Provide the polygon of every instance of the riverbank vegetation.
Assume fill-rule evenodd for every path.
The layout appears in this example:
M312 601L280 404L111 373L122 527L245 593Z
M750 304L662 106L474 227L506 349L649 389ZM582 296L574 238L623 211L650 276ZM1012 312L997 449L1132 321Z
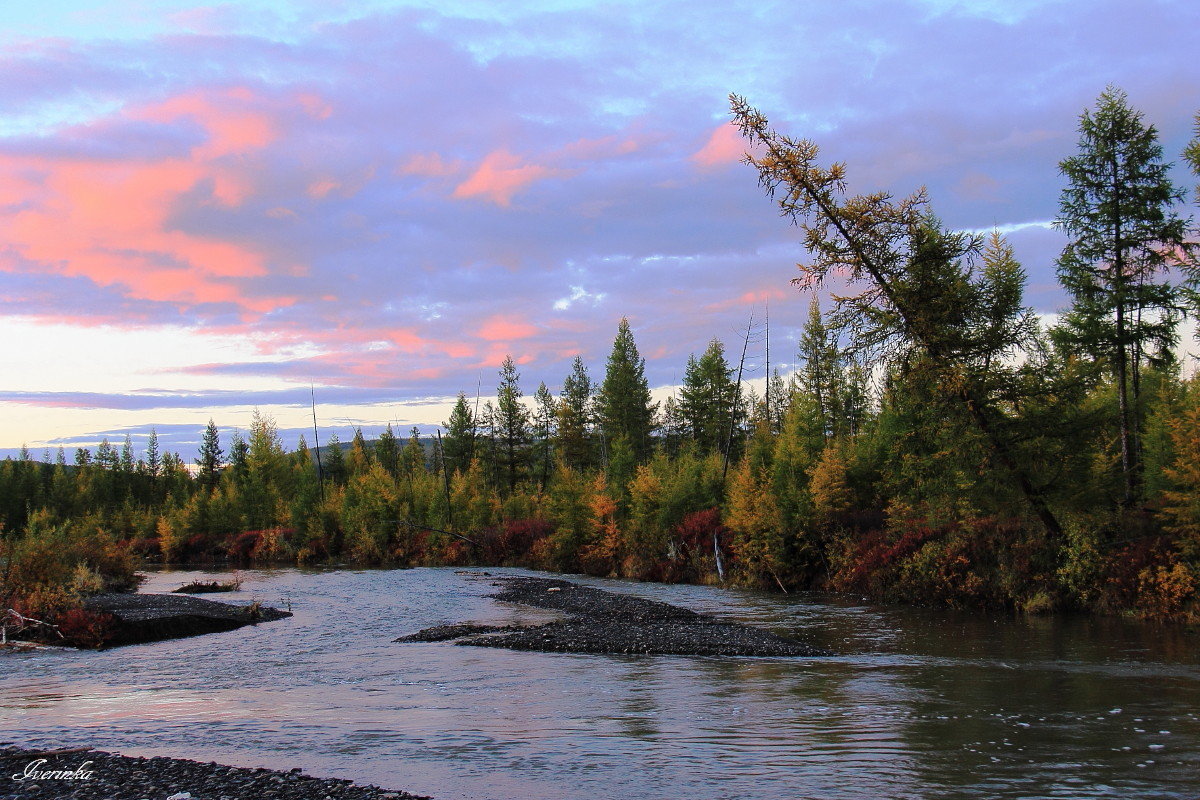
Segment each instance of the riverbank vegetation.
M797 282L835 297L823 310L814 298L795 355L797 370L751 387L719 339L687 360L682 387L661 403L653 402L631 326L623 319L600 378L578 357L557 394L543 383L527 398L513 359L504 361L494 401L461 395L437 439L387 431L370 442L357 430L349 446L323 447L320 465L305 443L286 453L270 416L257 413L247 437L222 443L215 423L207 427L195 476L151 438L144 455L106 442L47 463L25 456L0 463L4 603L30 615L59 612L84 593L130 586L139 557L174 562L514 565L659 581L724 582L787 591L819 587L893 601L1043 612L1062 608L1194 620L1200 599L1200 382L1176 352L1180 334L1197 314L1197 254L1184 191L1171 184L1156 133L1114 88L1081 117L1079 151L1061 163L1065 187L1057 224L1071 239L1057 266L1070 305L1054 320L1040 318L1023 303L1025 273L1004 238L946 230L921 192L899 201L885 194L846 197L844 165L820 166L816 145L777 134L758 112L736 97L733 108L762 184L799 229L812 258ZM1200 130L1184 156L1200 174Z

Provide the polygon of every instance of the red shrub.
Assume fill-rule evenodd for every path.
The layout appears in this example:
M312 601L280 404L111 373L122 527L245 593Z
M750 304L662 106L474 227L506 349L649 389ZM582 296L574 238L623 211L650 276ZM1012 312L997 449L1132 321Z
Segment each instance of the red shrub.
M67 610L57 618L57 625L66 643L81 648L98 649L108 641L112 631L113 618L110 614L93 612L79 607Z
M547 539L553 531L551 524L541 519L506 520L502 525L498 543L502 561L528 562L537 544Z

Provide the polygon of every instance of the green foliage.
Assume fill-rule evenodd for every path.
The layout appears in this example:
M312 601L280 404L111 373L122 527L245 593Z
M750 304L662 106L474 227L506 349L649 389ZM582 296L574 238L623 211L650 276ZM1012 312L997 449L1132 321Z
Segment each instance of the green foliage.
M522 401L522 394L519 384L519 375L511 356L506 356L500 371L501 381L497 391L497 403L494 427L504 484L510 494L515 490L518 482L527 472L529 461L530 433L529 429L530 413Z
M1183 192L1172 185L1155 128L1143 123L1141 114L1130 107L1124 93L1111 86L1098 98L1095 111L1085 110L1080 118L1079 153L1060 162L1060 169L1069 182L1060 199L1060 212L1056 224L1072 238L1057 262L1059 279L1073 301L1054 333L1059 342L1096 360L1116 381L1125 504L1141 497L1143 473L1141 438L1143 419L1140 379L1143 364L1162 365L1172 360L1171 350L1177 339L1177 327L1186 309L1186 287L1171 280L1171 268L1195 269L1194 246L1188 242L1186 222L1172 208L1183 200Z
M732 371L725 359L723 344L714 338L701 357L689 356L680 393L679 413L684 430L701 452L724 451L728 434L736 416L735 401L736 386L732 378Z
M639 462L648 457L652 449L651 435L657 404L652 402L648 385L644 372L645 361L639 354L627 318L622 318L607 364L605 377L597 395L596 410L604 437L610 442L623 438L627 440Z
M464 393L459 392L449 419L444 425L443 450L447 468L452 472L466 472L475 456L476 421Z
M574 469L587 470L595 464L595 444L593 438L593 387L586 367L581 357L576 356L573 361L571 373L564 381L557 409L557 444L560 457L566 465Z

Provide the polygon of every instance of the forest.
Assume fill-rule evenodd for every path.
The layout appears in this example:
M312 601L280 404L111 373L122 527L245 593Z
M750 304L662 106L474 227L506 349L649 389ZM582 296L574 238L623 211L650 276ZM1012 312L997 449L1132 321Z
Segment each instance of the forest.
M741 368L753 330L728 350L718 338L687 360L682 385L662 403L654 402L630 323L621 319L606 364L589 366L579 357L558 389L523 387L513 358L503 361L494 398L461 395L438 434L385 432L286 452L271 416L257 412L247 435L224 441L210 420L194 470L151 438L139 454L129 438L36 461L29 453L0 462L0 605L40 619L78 620L81 596L132 587L142 561L211 564L511 565L650 581L720 583L783 592L817 589L894 602L1039 613L1070 610L1195 621L1200 613L1200 379L1180 345L1200 311L1200 264L1191 187L1175 186L1155 128L1112 86L1080 117L1078 150L1060 162L1063 187L1055 224L1069 239L1055 266L1068 305L1055 317L1040 317L1024 301L1026 273L1003 236L949 230L924 194L848 196L845 164L820 165L816 144L777 133L743 98L731 97L733 120L747 141L748 162L809 255L794 283L813 295L791 370L750 388ZM1181 157L1200 176L1200 121Z

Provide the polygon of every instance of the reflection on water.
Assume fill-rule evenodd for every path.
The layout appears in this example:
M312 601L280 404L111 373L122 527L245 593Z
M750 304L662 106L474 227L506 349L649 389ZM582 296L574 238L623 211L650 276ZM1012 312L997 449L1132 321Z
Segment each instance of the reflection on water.
M291 768L452 798L863 798L1194 797L1200 745L1200 657L1192 631L1116 620L1024 619L852 605L840 598L771 596L698 587L584 581L812 638L840 655L802 660L610 656L528 653L432 644L394 644L391 639L428 626L463 621L530 624L553 618L550 613L494 602L488 582L437 569L303 571L290 569L244 572L245 584L228 599L292 606L294 618L242 630L102 652L7 653L0 657L0 738L38 747L90 745L138 755L170 755L246 765ZM164 591L214 572L153 572L143 591Z

